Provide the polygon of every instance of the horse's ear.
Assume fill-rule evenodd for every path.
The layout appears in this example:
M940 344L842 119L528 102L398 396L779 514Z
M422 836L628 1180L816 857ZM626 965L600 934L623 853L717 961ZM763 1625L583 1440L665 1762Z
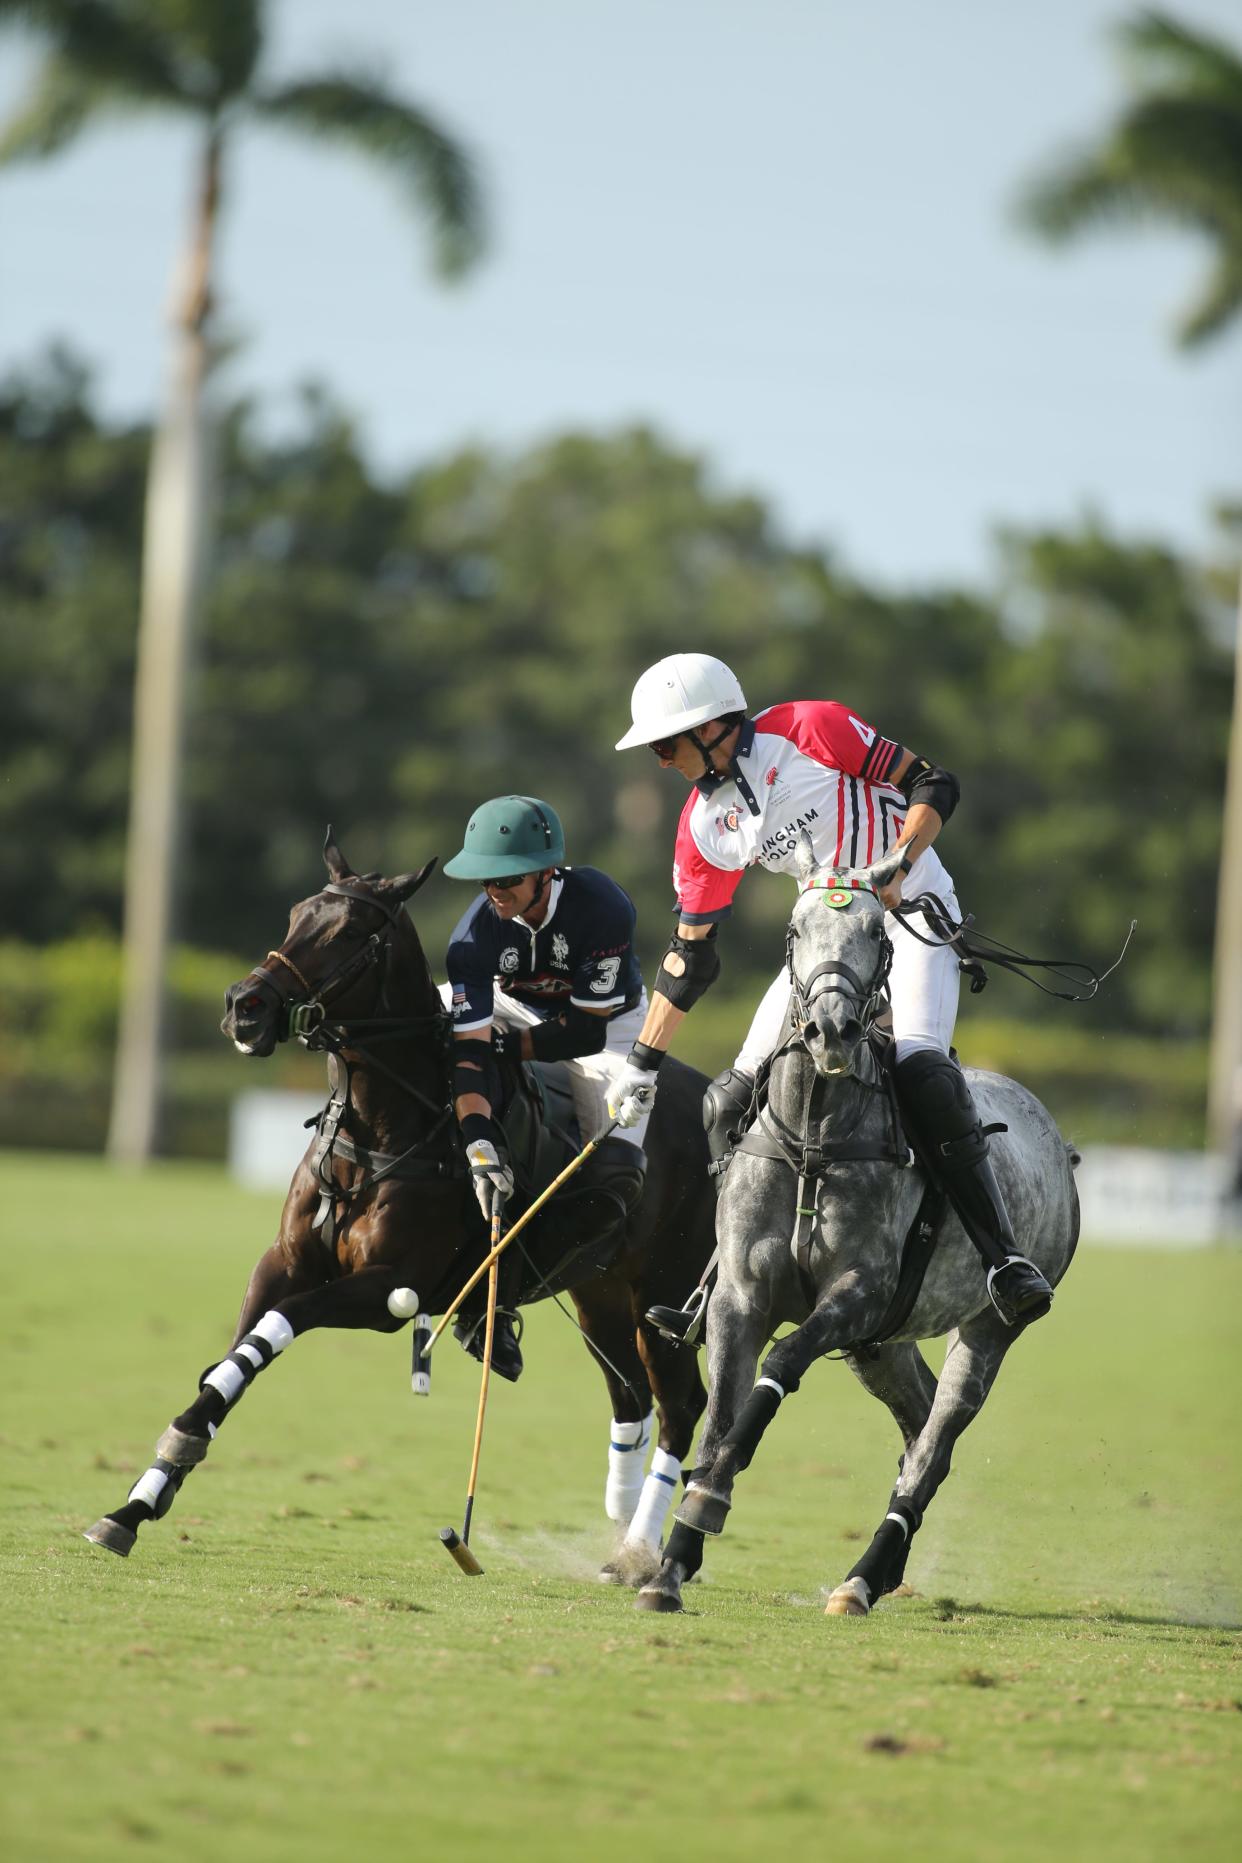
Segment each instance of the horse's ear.
M818 870L819 864L815 854L813 841L809 831L804 828L799 833L795 848L795 856L799 877L803 886L808 884Z
M898 848L893 850L887 855L867 868L863 877L878 891L889 885L899 871L906 856L904 849Z
M396 876L388 883L392 893L398 900L404 902L417 893L431 875L438 862L438 856L432 856L417 873Z
M328 824L323 849L323 858L331 879L336 883L353 876L353 871L344 858L335 840L332 824Z

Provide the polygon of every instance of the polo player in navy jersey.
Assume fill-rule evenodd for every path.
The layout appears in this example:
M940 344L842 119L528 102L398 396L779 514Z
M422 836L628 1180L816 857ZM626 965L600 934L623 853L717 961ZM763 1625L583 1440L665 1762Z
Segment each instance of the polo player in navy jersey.
M632 691L632 726L615 748L645 746L693 785L678 827L673 873L680 923L655 981L653 1006L609 1100L622 1125L651 1111L660 1066L678 1024L719 973L716 932L749 865L795 875L798 838L805 830L821 866L864 867L898 849L905 854L897 875L878 895L889 912L905 897L932 892L959 918L952 880L932 845L959 800L958 780L882 734L843 704L819 700L777 704L750 718L740 684L729 666L709 655L681 652L659 662L642 675ZM903 1113L987 1268L987 1292L1007 1325L1026 1324L1048 1312L1053 1290L1038 1268L1019 1254L969 1086L950 1052L958 999L958 957L948 945L928 945L897 931L890 915L885 924L894 942L890 984L897 1089ZM783 969L763 996L736 1062L707 1089L704 1108L710 1147L718 1168L727 1163L732 1133L748 1113L757 1073L778 1042L791 990ZM695 1338L701 1329L704 1300L700 1295L683 1310L653 1309L651 1317L673 1336Z
M489 1095L488 1066L497 1049L520 1061L565 1061L583 1144L608 1123L607 1093L643 1025L648 1003L634 949L635 908L622 887L597 868L566 866L563 828L552 806L534 797L512 795L489 800L472 813L461 850L443 869L449 877L477 882L482 888L450 935L445 992L454 1021L454 1103L484 1221L490 1221L492 1198L511 1193L514 1181ZM646 1160L642 1147L647 1121L643 1113L623 1133L604 1140L583 1169L582 1182L606 1193L615 1212L612 1228L621 1228L641 1195ZM501 1307L496 1316L492 1363L499 1374L516 1381L523 1363L510 1311ZM482 1357L482 1330L477 1306L468 1308L454 1331L473 1356ZM516 1255L508 1274L520 1272ZM607 1228L590 1239L607 1239Z

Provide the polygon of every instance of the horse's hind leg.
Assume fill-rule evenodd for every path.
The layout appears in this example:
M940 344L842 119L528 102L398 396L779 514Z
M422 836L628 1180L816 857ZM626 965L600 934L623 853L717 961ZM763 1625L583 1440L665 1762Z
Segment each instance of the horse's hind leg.
M124 1504L95 1523L83 1536L124 1557L132 1548L140 1525L166 1515L187 1474L205 1457L219 1425L253 1381L298 1334L318 1326L355 1326L393 1332L406 1322L388 1313L387 1295L404 1281L400 1272L386 1266L365 1269L342 1280L324 1281L321 1269L290 1269L279 1246L275 1244L259 1262L248 1288L234 1349L204 1374L196 1400L167 1427L156 1446L156 1460L134 1486ZM247 1324L257 1310L261 1317Z
M845 1361L865 1389L889 1408L902 1436L904 1451L908 1452L925 1427L936 1395L937 1380L914 1342L900 1341L843 1353Z
M636 1347L627 1288L606 1274L590 1281L572 1292L584 1336L605 1377L612 1409L604 1503L607 1516L623 1541L644 1489L645 1458L653 1427L652 1396L647 1375ZM609 1583L632 1582L619 1550L601 1569L600 1578Z
M953 1448L959 1436L981 1409L994 1383L1006 1353L1017 1335L988 1307L951 1335L945 1362L925 1426L907 1447L885 1518L862 1557L828 1599L827 1612L834 1615L865 1615L876 1601L902 1583L911 1541L934 1495L949 1472Z
M638 1346L657 1404L660 1422L659 1438L622 1550L631 1583L640 1583L652 1577L659 1567L661 1539L666 1517L692 1447L694 1430L708 1401L699 1372L697 1354L664 1339L644 1318L649 1302L644 1294L634 1295L632 1317Z

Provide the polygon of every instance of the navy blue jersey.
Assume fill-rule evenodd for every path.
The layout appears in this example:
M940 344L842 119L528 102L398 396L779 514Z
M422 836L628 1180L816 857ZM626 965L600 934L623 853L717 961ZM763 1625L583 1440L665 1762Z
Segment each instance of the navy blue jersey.
M627 893L605 873L587 866L562 869L550 884L550 907L542 923L534 930L518 918L502 922L483 893L473 901L452 933L447 959L455 1031L466 1032L485 1026L492 1021L495 985L545 1019L558 1014L568 1004L609 1012L608 1020L636 1006L642 995L642 978L633 946L636 911Z

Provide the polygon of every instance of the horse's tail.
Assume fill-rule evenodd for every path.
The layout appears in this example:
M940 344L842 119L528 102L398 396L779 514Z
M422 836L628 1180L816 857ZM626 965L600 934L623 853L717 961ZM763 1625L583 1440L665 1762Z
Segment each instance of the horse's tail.
M1071 1170L1075 1172L1082 1161L1082 1153L1072 1141L1063 1141Z

